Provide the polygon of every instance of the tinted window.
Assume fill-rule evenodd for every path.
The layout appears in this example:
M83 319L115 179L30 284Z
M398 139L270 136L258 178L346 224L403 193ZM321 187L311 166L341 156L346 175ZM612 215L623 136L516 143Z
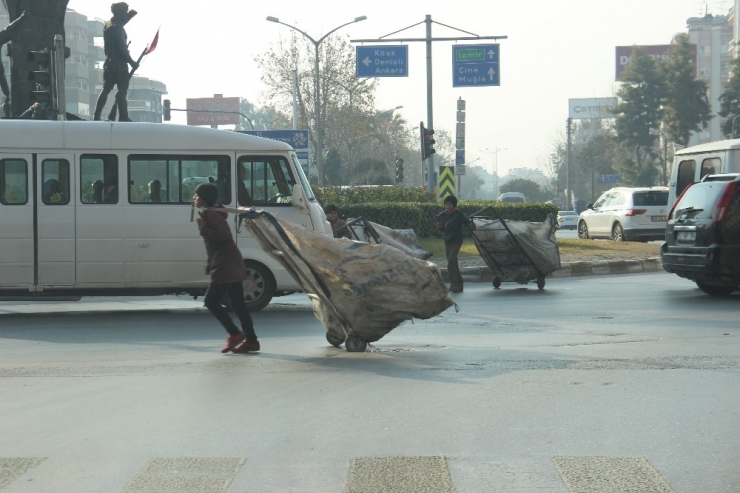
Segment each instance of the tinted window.
M680 196L687 186L695 182L696 166L696 162L693 160L687 160L685 161L681 161L678 166L676 192L676 196Z
M80 157L80 199L83 204L114 204L118 202L118 161L117 156L102 154L97 155L87 154Z
M719 173L721 169L721 164L720 159L715 157L716 158L712 158L704 159L702 162L700 177Z
M26 161L19 159L4 159L0 161L0 203L7 205L22 205L28 203L28 197L27 193L28 185L28 174Z
M594 208L602 207L607 201L611 196L613 192L609 191L607 191L601 195L593 205Z
M70 201L70 166L68 161L61 159L46 159L42 161L42 179L43 187L42 200L45 205L67 205Z
M241 183L237 182L238 192L237 196L239 205L249 206L256 205L279 205L292 206L292 190L297 181L293 176L288 162L282 157L257 157L243 156L238 159L237 168Z
M667 206L668 198L668 190L664 191L658 191L636 192L633 195L633 206Z
M675 218L679 216L681 212L690 209L701 210L692 214L693 218L710 218L714 207L723 189L727 186L727 182L708 182L704 183L698 183L689 188L678 203L677 203L672 217Z
M218 189L217 203L231 204L231 161L228 156L194 155L130 155L129 160L129 202L134 203L158 204L177 203L190 203L198 185L205 183L214 183Z

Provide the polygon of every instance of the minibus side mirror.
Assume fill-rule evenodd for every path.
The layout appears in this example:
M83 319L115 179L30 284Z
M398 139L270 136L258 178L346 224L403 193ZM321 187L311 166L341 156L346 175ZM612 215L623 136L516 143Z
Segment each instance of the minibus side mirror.
M293 205L302 209L305 209L307 206L303 189L300 183L293 186L292 196L293 194Z

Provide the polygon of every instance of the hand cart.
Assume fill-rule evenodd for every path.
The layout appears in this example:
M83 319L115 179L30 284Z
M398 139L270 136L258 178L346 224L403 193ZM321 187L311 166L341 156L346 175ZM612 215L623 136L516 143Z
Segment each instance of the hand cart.
M560 256L555 234L558 223L552 213L541 223L521 221L506 221L494 207L489 206L470 216L476 223L476 230L471 233L480 254L494 275L493 287L498 289L502 282L511 281L522 285L534 280L540 290L544 288L546 276L560 268Z

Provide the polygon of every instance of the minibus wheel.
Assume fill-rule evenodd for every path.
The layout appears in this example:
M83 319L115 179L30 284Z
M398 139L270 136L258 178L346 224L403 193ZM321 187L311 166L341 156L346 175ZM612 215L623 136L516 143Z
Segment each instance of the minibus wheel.
M249 310L253 312L261 310L269 304L276 290L276 284L273 276L269 269L262 264L252 261L246 261L245 266L247 277L243 282L243 287L246 304Z

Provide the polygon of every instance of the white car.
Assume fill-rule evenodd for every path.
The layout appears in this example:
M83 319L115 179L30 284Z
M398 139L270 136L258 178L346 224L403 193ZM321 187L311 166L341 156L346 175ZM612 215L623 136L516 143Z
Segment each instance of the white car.
M578 236L582 239L604 238L616 241L665 241L666 218L669 212L668 203L668 187L635 188L617 187L604 192L595 203L587 205L587 209L581 212L578 221Z
M577 227L579 217L577 213L571 210L572 211L558 211L557 220L559 225L559 229L576 229Z

